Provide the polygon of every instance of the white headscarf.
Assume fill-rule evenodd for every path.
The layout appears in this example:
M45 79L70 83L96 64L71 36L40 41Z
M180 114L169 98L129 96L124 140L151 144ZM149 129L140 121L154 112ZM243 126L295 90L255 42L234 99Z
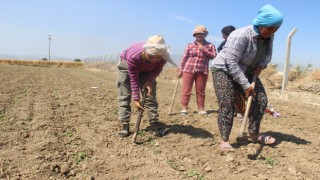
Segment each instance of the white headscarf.
M163 38L161 35L155 35L157 36L153 36L149 37L147 41L143 47L146 53L150 54L151 55L160 55L162 56L167 51L167 47Z
M170 56L169 50L167 46L166 47L165 42L162 36L160 35L156 35L148 38L147 42L143 45L143 47L146 53L152 55L157 55L162 56L163 59L169 62L178 68L178 67L173 61Z

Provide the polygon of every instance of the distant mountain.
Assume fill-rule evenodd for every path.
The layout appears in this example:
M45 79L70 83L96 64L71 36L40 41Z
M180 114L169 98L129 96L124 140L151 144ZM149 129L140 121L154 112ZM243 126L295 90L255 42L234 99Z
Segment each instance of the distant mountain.
M7 59L17 59L17 57L3 54L0 54L0 58Z
M9 59L26 60L39 60L43 58L47 58L48 60L48 56L36 55L25 55L17 56L2 54L0 54L0 59ZM71 58L59 56L51 56L50 58L51 60L62 61L72 61L76 58Z

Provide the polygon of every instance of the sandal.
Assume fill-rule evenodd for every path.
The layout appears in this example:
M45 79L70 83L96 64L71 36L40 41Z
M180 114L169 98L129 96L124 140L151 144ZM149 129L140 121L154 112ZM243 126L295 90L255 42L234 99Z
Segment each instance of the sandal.
M209 114L205 111L199 111L198 114L203 116L207 116Z
M187 110L182 110L181 109L180 114L184 116L188 114Z
M248 141L255 142L253 143L258 143L267 145L271 145L275 143L276 139L271 136L265 134L261 134L257 137L259 138L252 136L250 136L248 137Z
M276 140L272 136L264 135L266 134L262 134L258 137L257 141L258 143L263 144L269 145L274 144Z

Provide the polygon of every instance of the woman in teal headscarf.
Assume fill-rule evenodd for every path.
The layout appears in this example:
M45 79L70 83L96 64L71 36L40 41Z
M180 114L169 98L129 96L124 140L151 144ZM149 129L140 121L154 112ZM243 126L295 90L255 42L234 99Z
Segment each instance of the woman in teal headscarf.
M235 94L240 94L240 96L247 97L254 95L248 119L249 119L249 124L248 128L249 134L249 139L255 142L266 144L271 144L275 143L275 138L260 133L260 123L264 114L264 112L268 103L266 92L259 78L256 79L255 89L251 85L252 77L254 73L259 76L262 70L266 68L268 63L271 61L274 34L281 25L283 21L283 14L271 5L265 5L260 10L257 16L253 21L253 25L238 29L234 31L229 35L225 48L220 52L212 63L212 73L215 92L218 100L219 106L218 126L221 135L222 141L220 146L222 150L233 150L233 149L229 142L229 137L232 128L236 101Z

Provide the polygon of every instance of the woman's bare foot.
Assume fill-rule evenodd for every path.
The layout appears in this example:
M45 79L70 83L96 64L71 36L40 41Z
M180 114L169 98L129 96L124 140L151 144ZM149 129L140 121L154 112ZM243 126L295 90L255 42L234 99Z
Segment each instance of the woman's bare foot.
M222 141L220 145L220 150L225 151L234 151L233 147L230 145L229 141Z

